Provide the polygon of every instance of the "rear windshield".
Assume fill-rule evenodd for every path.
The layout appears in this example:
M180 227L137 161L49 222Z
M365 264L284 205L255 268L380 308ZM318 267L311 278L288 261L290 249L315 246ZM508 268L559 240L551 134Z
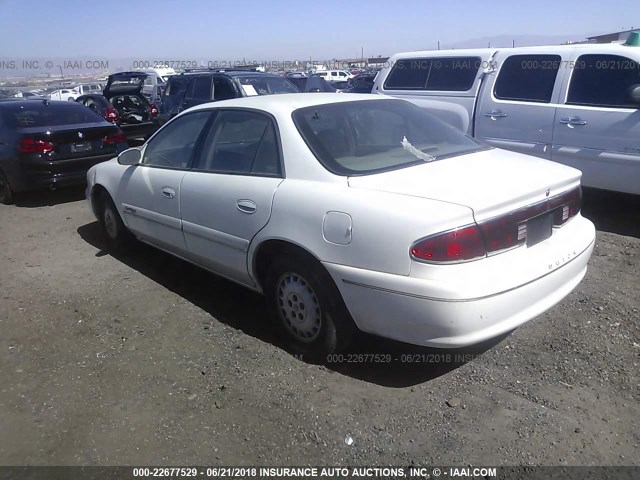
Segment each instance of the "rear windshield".
M130 76L132 77L124 76L118 76L117 78L113 78L109 86L110 89L122 89L139 88L143 84L146 77L136 76Z
M311 150L327 169L339 175L363 175L438 160L487 148L461 132L437 119L423 109L405 101L390 100L344 102L303 108L293 112L293 119L300 133Z
M3 105L3 111L11 123L18 127L45 127L100 122L104 122L103 118L81 104L68 102L51 102L47 105L37 101L29 101L29 104L9 104Z
M299 93L299 90L288 80L282 77L274 76L238 76L237 78L247 96L263 95L287 93Z

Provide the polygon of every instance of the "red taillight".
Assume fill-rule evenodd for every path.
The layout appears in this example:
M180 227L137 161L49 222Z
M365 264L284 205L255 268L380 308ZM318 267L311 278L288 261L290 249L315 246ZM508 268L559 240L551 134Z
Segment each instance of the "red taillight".
M104 112L104 118L108 121L114 123L115 123L119 120L119 116L118 112L115 108L111 107L108 107Z
M38 140L31 138L25 138L20 141L18 149L22 153L45 153L50 152L54 150L54 143L50 142L51 141Z
M581 187L579 187L563 194L559 195L549 200L550 205L550 209L557 209L554 214L554 226L560 226L579 213L581 208L582 192Z
M150 105L151 115L152 117L156 117L158 114L158 110L154 103Z
M558 228L580 212L582 195L581 187L574 189L539 203L530 205L525 208L483 221L478 224L431 236L417 242L411 249L412 256L420 260L434 262L452 262L476 259L525 244L527 239L529 221L544 215L553 215L553 226Z
M469 260L486 256L486 252L483 241L477 226L472 225L426 238L416 243L411 249L411 253L415 258L427 261L438 262L452 262Z
M127 142L126 138L124 134L121 130L118 130L115 135L103 137L103 144L111 144L125 143Z

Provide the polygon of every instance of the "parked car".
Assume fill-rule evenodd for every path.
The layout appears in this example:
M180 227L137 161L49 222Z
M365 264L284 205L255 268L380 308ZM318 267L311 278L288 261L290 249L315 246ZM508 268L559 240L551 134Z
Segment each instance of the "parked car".
M563 165L486 146L459 132L411 103L378 95L358 96L315 93L242 98L192 107L163 126L143 147L130 149L87 172L87 197L112 249L122 248L134 237L266 295L271 310L296 349L321 355L345 347L355 329L407 342L435 347L462 347L499 336L536 317L566 296L584 277L595 239L594 225L580 214L580 171Z
M354 75L347 71L343 70L318 70L314 73L328 81L346 81L353 77Z
M377 73L370 74L364 73L353 77L349 82L349 87L342 91L346 93L371 93L374 85L375 78Z
M108 121L117 125L121 128L128 140L140 138L148 139L157 129L159 125L157 119L158 111L155 105L134 105L134 110L140 108L146 111L149 110L151 121L140 122L137 117L132 117L131 114L121 117L117 108L103 95L87 95L78 97L77 102L82 104L99 114ZM132 102L143 103L137 96ZM117 103L124 112L127 107Z
M127 139L143 138L145 139L152 135L159 127L158 116L158 109L155 104L149 102L142 93L143 85L149 74L138 72L120 72L109 76L108 80L103 92L103 98L117 111L117 118L113 120L113 112L109 110L106 102L98 99L99 96L94 95L83 97L82 103L91 108L91 104L95 105L102 113L106 112L109 121L113 121L118 124L125 134Z
M193 106L209 102L249 96L289 93L295 93L300 91L288 79L278 75L241 69L243 70L194 70L170 77L163 95L160 107L160 124L164 123L182 111Z
M300 92L334 92L337 90L332 85L321 77L316 75L306 76L308 75L287 75L287 79L297 87Z
M52 100L56 100L75 101L75 98L80 94L72 88L65 88L56 90L47 95L48 99Z
M343 92L351 87L348 81L344 80L339 80L337 81L333 81L327 82L338 92Z
M463 131L494 146L533 155L575 167L582 171L585 186L640 195L640 124L637 120L640 103L640 48L634 45L608 44L578 44L572 45L495 49L480 49L400 53L391 57L388 67L382 70L375 84L374 92L410 100Z
M87 169L95 164L112 158L127 147L126 140L121 130L90 110L76 103L44 100L0 101L0 203L9 204L13 202L13 193L42 188L52 188L85 183Z

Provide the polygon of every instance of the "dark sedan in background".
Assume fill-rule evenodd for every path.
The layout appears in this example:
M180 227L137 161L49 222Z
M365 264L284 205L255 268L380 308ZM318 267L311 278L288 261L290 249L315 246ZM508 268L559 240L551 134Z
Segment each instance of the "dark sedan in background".
M2 100L0 104L0 203L12 204L14 193L43 188L54 189L61 186L82 185L86 180L86 172L93 165L111 159L127 148L127 141L121 129L87 108L75 102L41 100Z

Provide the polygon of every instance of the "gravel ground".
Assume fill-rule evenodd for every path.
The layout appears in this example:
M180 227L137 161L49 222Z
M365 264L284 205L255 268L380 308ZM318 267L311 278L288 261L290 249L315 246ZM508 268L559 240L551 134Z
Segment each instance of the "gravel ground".
M587 191L584 212L598 227L597 245L585 280L561 304L497 342L460 353L416 348L363 335L353 348L353 353L387 353L396 358L411 353L424 362L310 364L288 353L267 322L263 298L149 247L142 247L132 255L118 258L105 253L101 233L78 190L22 195L15 206L0 207L0 465L191 465L421 464L548 465L640 465L640 330L640 198Z

